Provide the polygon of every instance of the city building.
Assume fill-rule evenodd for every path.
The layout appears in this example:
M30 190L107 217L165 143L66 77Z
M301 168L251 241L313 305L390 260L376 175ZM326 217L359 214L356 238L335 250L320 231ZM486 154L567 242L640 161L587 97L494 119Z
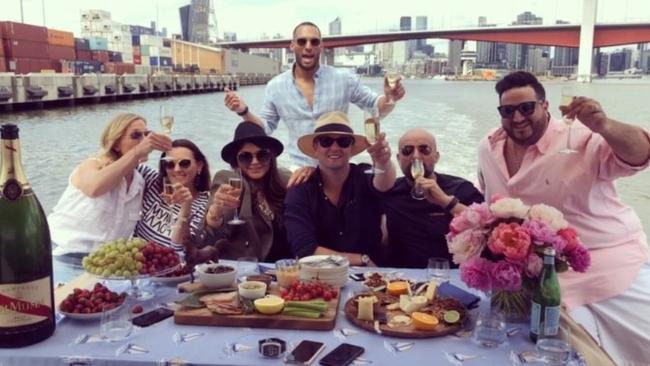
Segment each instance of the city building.
M191 4L179 8L183 40L195 43L207 44L209 40L209 26L210 4L210 0L191 0Z
M532 65L539 65L543 60L528 60L529 55L534 55L539 56L544 54L548 55L550 52L550 47L545 47L528 45L516 44L508 44L506 51L506 55L509 69L510 68L530 71ZM529 11L525 12L517 15L517 20L511 24L514 25L541 25L543 22L543 18L537 16ZM542 49L543 53L533 52L529 52L529 50L537 48Z
M450 40L449 43L448 55L448 59L445 70L445 74L452 74L457 75L462 71L461 64L461 52L463 48L463 40Z
M650 43L645 43L647 44L639 44L638 43L637 48L639 52L639 63L638 68L642 70L642 71L646 73L650 73Z
M632 67L632 49L622 49L622 50L618 50L609 54L609 67L608 71L613 72L622 72Z
M416 16L415 21L415 30L418 31L422 31L427 30L427 20L428 20L427 16ZM416 45L415 50L418 51L422 52L426 54L424 51L427 44L426 43L426 39L420 39L415 41ZM430 53L429 56L433 53Z
M482 67L499 68L507 68L507 43L489 42L481 41L477 43L477 64ZM479 16L478 27L495 27L497 24L488 24L486 16Z
M329 23L329 35L341 35L342 33L342 23L340 17L336 17L333 21Z

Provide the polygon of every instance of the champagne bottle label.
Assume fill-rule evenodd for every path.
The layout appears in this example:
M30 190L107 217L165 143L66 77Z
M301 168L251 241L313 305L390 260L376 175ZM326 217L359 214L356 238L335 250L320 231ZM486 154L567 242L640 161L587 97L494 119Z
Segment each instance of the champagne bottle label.
M15 201L20 198L21 198L23 194L23 190L22 186L16 179L10 178L4 184L2 191L2 196L6 199L10 201Z
M37 323L52 317L51 300L50 276L41 279L24 283L16 284L0 284L0 328L22 326Z

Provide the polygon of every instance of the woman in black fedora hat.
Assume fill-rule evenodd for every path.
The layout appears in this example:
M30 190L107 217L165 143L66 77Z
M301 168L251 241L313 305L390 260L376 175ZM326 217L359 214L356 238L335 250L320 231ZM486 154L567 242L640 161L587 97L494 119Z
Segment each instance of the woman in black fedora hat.
M291 173L287 170L277 168L277 156L283 152L282 142L266 135L263 129L253 122L243 121L236 128L233 140L222 148L221 158L230 165L233 170L221 170L215 174L211 188L210 206L205 217L204 227L195 243L200 246L210 245L216 247L219 259L236 259L242 257L256 257L261 261L273 261L290 255L285 232L283 217L287 181ZM236 188L231 185L231 179L241 177L241 188ZM241 223L236 225L231 223L236 210Z

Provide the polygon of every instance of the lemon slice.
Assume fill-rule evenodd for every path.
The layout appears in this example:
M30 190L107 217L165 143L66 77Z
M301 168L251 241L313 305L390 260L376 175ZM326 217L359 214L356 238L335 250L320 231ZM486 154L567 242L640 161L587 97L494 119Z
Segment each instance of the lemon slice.
M444 321L449 324L453 324L459 321L460 319L460 314L458 311L454 310L449 310L444 313L443 318Z
M273 295L270 295L263 298L260 298L254 301L254 305L257 311L264 314L272 314L279 313L283 309L285 301L281 298Z

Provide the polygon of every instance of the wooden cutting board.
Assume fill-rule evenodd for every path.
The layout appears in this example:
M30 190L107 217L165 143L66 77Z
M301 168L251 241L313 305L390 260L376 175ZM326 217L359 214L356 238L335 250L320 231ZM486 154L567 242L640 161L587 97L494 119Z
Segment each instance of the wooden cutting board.
M216 314L205 308L194 308L182 307L176 310L174 316L175 324L215 326L236 327L267 328L282 329L317 330L331 330L335 328L340 295L337 298L329 301L329 307L322 317L317 319L297 317L279 314L267 315L258 313L245 315L224 315ZM186 290L200 290L202 286L192 284L195 286L182 286ZM274 283L271 287L271 293L277 293L278 290Z
M445 300L454 304L453 310L460 310L463 314L462 320L455 324L447 324L442 320L442 316L438 315L440 322L433 330L420 330L415 328L412 324L395 326L390 326L385 322L396 315L406 315L400 310L387 310L375 309L376 320L379 312L384 314L384 319L378 323L378 330L375 326L375 321L361 320L357 318L358 308L356 298L360 296L366 296L370 294L362 294L348 300L343 308L347 319L353 324L363 329L386 336L402 338L431 338L444 336L456 333L463 327L462 321L466 321L467 315L462 304L454 299L449 299ZM375 293L376 296L382 296L378 293Z

